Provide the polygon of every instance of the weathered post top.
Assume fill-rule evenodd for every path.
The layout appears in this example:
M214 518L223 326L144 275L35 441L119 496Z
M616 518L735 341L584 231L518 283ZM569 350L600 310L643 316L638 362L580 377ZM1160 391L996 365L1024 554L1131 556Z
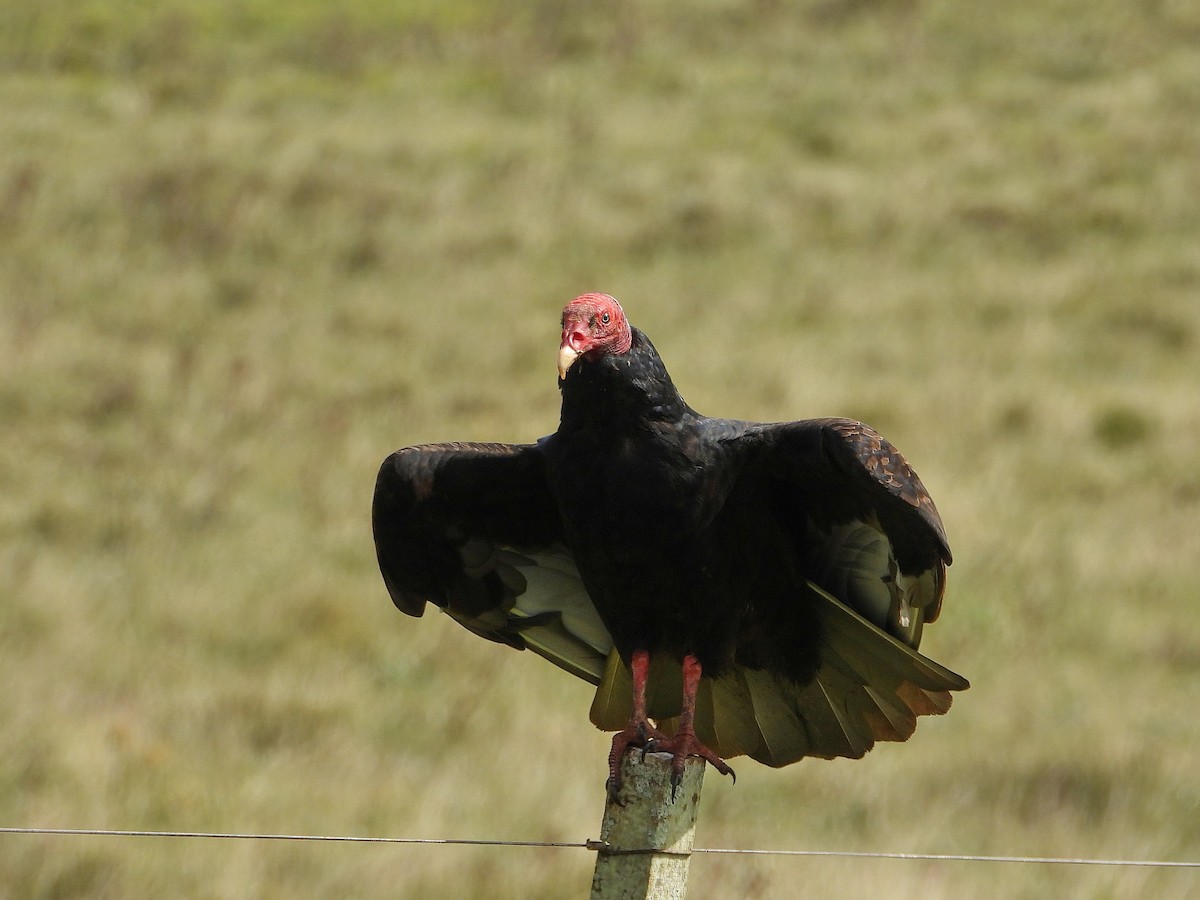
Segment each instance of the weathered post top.
M672 801L670 753L649 753L643 758L639 752L628 752L622 762L622 787L617 803L610 798L606 803L591 894L592 900L681 900L686 894L688 871L704 771L704 760L692 758L686 761L683 777Z

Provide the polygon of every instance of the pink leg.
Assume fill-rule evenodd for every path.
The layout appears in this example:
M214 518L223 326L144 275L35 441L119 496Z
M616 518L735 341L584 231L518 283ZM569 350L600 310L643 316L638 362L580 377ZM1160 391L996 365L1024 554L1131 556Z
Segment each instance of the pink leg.
M683 688L682 709L676 734L668 738L653 738L644 745L644 752L672 752L672 796L681 781L685 762L688 757L699 757L711 764L722 774L731 776L736 783L736 774L721 758L699 741L694 730L696 695L702 673L701 664L693 655L686 655L683 661Z
M616 800L621 784L620 766L623 756L629 747L644 748L651 740L666 737L651 725L646 714L646 688L650 663L650 657L648 651L640 650L633 653L631 659L631 672L633 684L633 713L624 729L615 734L609 757L609 776L606 787L612 799Z

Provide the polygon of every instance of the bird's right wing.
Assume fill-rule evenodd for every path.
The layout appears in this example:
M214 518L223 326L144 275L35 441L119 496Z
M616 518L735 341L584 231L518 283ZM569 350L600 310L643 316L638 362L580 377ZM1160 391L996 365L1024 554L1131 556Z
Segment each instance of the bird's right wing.
M742 492L729 494L746 505L745 521L761 521L760 539L782 533L797 550L799 562L794 590L756 597L759 618L748 652L719 677L703 677L698 689L695 728L704 744L725 758L744 754L771 766L787 765L805 756L859 758L878 741L905 741L914 731L918 716L942 714L951 705L951 692L968 689L967 680L917 652L924 623L935 619L940 608L950 554L939 515L920 480L899 451L866 425L846 419L820 419L778 424L707 420L708 437L726 451L735 465L711 466L712 472L736 472ZM630 713L631 678L619 660L613 660L605 672L592 709L592 722L603 728L619 728ZM670 733L680 712L678 686L647 694L648 714ZM811 673L789 674L779 661L814 632L820 635L818 666ZM656 678L652 663L651 685L682 685L678 665ZM801 605L812 617L790 618L791 604Z
M537 445L455 443L408 447L391 454L380 467L374 495L372 521L379 568L395 606L411 616L422 616L426 602L433 603L473 633L518 649L530 649L567 671L596 685L599 681L613 643L580 580L573 558L565 548L557 507L546 481L543 459Z

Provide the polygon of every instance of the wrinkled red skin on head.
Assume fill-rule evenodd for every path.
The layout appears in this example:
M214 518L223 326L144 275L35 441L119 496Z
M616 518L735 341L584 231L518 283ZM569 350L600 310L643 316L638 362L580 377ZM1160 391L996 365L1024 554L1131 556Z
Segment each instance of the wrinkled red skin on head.
M587 293L575 298L564 308L562 316L562 339L560 347L569 346L581 355L591 359L604 353L622 354L628 352L632 343L632 335L630 327L620 304L610 295L599 293Z

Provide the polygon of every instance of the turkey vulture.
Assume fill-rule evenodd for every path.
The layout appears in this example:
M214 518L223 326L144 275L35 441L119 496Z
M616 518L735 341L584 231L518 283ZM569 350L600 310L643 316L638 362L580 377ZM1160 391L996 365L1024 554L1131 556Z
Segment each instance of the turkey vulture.
M877 740L904 741L914 732L917 716L944 713L968 681L916 652L924 626L939 616L951 555L940 517L920 479L894 446L865 424L840 417L770 424L704 417L684 403L647 335L630 326L619 303L607 294L584 294L565 306L558 360L561 414L558 431L531 444L445 443L404 448L388 456L378 473L372 516L378 562L391 599L402 612L420 617L429 601L482 638L530 650L597 687L589 718L598 728L614 730L608 790L617 795L621 755L630 747L670 752L677 782L687 756L699 756L732 775L722 758L744 754L775 767L809 756L860 758Z

